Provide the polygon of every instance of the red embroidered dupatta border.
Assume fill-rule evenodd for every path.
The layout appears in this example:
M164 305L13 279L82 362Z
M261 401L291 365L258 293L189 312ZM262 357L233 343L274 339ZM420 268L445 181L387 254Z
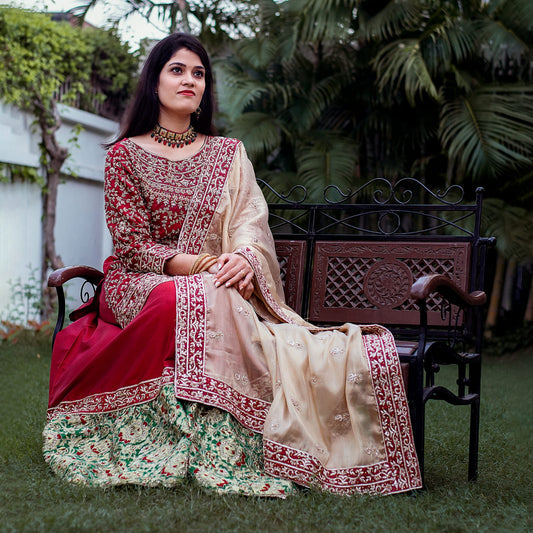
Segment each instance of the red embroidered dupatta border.
M217 152L213 162L213 166L206 180L198 184L180 234L177 250L179 253L200 254L215 211L220 200L225 182L234 160L239 140L221 138L216 138L218 146L216 146Z
M206 299L202 275L180 276L175 278L176 290L176 349L175 372L175 392L177 397L185 400L196 401L222 408L235 415L242 424L257 432L261 432L269 406L268 402L255 398L249 398L240 394L222 381L205 374L206 308ZM197 254L201 252L215 211L218 204L239 143L233 139L222 139L208 179L198 186L192 204L196 207L189 211L180 234L178 250L183 253Z
M318 459L310 454L264 438L264 452L265 468L268 473L288 479L307 486L314 486L334 493L350 495L356 493L377 493L390 494L422 488L421 475L414 445L407 402L394 340L390 332L380 326L363 327L363 343L374 387L383 440L387 456L386 460L370 465L351 468L328 469L323 466ZM393 372L384 372L385 367Z
M175 278L177 301L175 381L175 391L178 398L191 401L196 401L221 408L231 413L246 427L257 432L262 432L265 420L270 404L264 400L247 397L236 391L223 381L210 376L205 373L206 315L207 309L202 275Z

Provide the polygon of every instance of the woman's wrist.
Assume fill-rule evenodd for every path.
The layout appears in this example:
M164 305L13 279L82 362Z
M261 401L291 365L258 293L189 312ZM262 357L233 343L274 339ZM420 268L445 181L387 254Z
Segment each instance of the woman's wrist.
M178 254L167 260L165 264L164 271L165 274L173 276L180 275L190 275L199 273L205 271L209 271L217 262L217 257L206 253L198 255L192 254Z
M194 261L189 271L189 275L193 275L205 271L209 271L210 268L217 263L218 257L214 256L207 253L203 253L199 255Z
M197 256L190 254L177 254L166 261L164 269L164 273L171 276L182 275L187 275L189 272Z

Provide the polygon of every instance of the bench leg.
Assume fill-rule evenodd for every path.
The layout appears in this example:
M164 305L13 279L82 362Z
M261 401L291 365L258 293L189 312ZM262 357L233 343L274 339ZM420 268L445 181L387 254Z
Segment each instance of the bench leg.
M409 387L408 394L411 420L414 442L418 458L421 475L424 486L425 485L424 478L425 430L425 406L423 380L424 376L423 371L423 366L419 361L415 360L409 365Z
M415 420L413 424L413 433L415 446L419 462L420 470L423 482L424 484L424 464L425 442L425 407L423 402L416 407Z
M480 399L478 395L471 404L470 425L469 461L468 480L473 482L477 480L478 466L478 458L479 436L480 405Z

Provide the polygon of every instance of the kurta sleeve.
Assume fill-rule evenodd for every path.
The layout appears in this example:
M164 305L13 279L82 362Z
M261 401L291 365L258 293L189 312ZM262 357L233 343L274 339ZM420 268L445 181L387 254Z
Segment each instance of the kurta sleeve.
M126 148L118 142L107 154L105 168L105 210L106 222L112 237L116 255L129 270L137 272L151 272L162 274L166 260L177 254L176 249L155 242L150 231L150 224L151 218L149 209L143 197L140 181L135 173Z

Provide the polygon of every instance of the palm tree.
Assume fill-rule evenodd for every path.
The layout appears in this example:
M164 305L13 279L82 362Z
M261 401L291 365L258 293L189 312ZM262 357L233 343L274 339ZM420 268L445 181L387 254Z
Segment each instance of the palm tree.
M285 21L291 16L294 30L293 50L299 50L304 42L318 50L330 49L340 57L348 57L341 74L345 81L337 97L335 115L344 114L341 130L355 140L358 147L359 172L368 177L379 175L391 177L406 173L442 182L443 176L451 182L500 184L502 176L520 175L523 190L530 194L533 147L533 74L531 69L533 34L530 23L533 18L533 4L530 0L454 1L430 0L290 0L284 4Z
M413 108L428 100L439 109L438 140L447 157L447 174L449 182L498 180L510 173L521 173L525 176L531 172L533 152L533 75L531 68L533 36L530 25L533 18L533 3L527 0L453 2L406 0L402 2L392 2L360 27L357 34L368 40L380 41L380 50L373 60L379 91L392 102L401 92ZM360 2L360 10L369 2Z
M501 304L508 307L518 261L532 261L533 226L530 205L533 187L533 73L531 68L533 36L533 2L517 0L484 2L413 2L389 3L385 9L369 19L360 31L367 39L376 36L384 42L374 61L380 90L391 97L400 90L418 110L421 100L431 99L439 108L438 140L447 157L446 175L448 183L482 183L491 197L485 203L485 232L497 236L497 263L487 324L490 328L496 325ZM417 5L426 4L426 11L415 9ZM533 295L530 290L530 309Z
M231 39L236 39L252 35L257 24L257 19L261 17L264 1L246 0L236 0L229 2L222 0L177 0L162 2L147 0L123 0L122 11L118 17L110 22L118 23L119 19L126 18L137 12L150 21L153 15L167 28L169 34L179 31L195 34L203 41L204 45L219 45ZM83 19L91 8L104 3L97 0L88 0L85 4L78 6L71 11L79 15Z
M290 189L291 185L305 183L310 199L318 200L325 185L332 183L347 185L352 183L356 168L357 149L354 137L348 134L353 127L351 119L338 105L339 98L352 80L345 75L353 63L352 50L347 48L341 55L335 46L294 43L291 18L280 10L276 19L264 19L259 37L233 43L231 55L215 62L221 115L220 120L226 134L242 139L255 164L257 174L280 191Z

